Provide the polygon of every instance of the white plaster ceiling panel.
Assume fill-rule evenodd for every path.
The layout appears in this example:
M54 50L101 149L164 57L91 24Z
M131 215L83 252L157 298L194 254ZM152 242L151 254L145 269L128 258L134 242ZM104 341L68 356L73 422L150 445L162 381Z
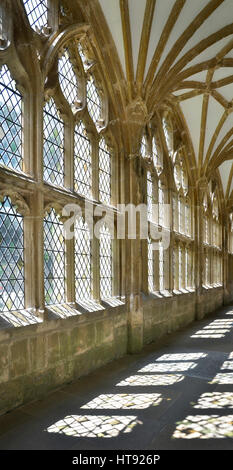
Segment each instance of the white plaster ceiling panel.
M182 94L187 93L191 91L193 89L189 88L185 89L184 87L184 89L181 89L174 91L173 90L173 94L177 96L184 95Z
M230 37L224 38L222 39L217 42L206 49L187 64L185 68L195 65L213 58L217 55L216 54L220 52L222 48L226 46L233 37L233 35L228 36Z
M224 192L224 196L226 194L227 186L230 174L231 167L232 165L232 161L227 161L223 163L219 167L219 169L221 177Z
M174 44L196 16L208 2L208 0L187 0L172 30L165 48L160 61L159 65L161 65ZM165 9L166 1L162 0ZM183 55L183 50L185 46L184 42L184 46L180 54ZM173 6L174 4L176 2L173 2Z
M113 38L123 70L126 75L125 62L125 56L123 39L121 19L120 6L118 0L99 0L99 1L107 23Z
M208 110L207 114L206 127L205 141L204 148L204 154L205 156L214 132L217 127L220 120L224 111L224 108L211 96L209 96Z
M188 127L193 145L194 150L196 158L196 161L198 161L199 144L200 136L200 131L201 119L202 109L203 97L204 96L200 95L195 97L181 102L180 105Z
M233 190L233 180L232 178L230 189L229 195L230 197L230 195Z
M190 76L188 79L189 80L194 80L196 81L205 82L207 73L206 71L203 71L199 72Z
M221 130L216 140L216 142L213 148L213 152L212 153L214 152L221 142L221 141L228 132L229 131L233 128L233 113L229 114L221 129ZM225 146L227 144L226 142Z
M204 22L185 45L179 57L179 58L190 49L201 41L215 32L221 29L232 22L232 18L231 17L230 12L232 12L233 8L232 0L224 0L224 2L219 5L216 9ZM198 4L200 12L209 2L208 0L200 0L198 3L196 0L191 3ZM190 12L190 24L195 15L191 13L190 5L187 5L188 9Z
M213 78L213 81L217 81L222 79L231 75L233 75L233 67L220 67L219 69L215 70Z
M133 57L134 71L135 76L136 74L139 51L140 41L143 23L145 8L146 4L146 0L128 0L129 9L130 23L131 32L132 46Z
M154 13L152 24L150 37L147 58L146 67L145 71L147 74L154 53L158 44L159 40L168 18L174 4L174 0L157 0Z
M226 85L218 89L218 90L225 99L229 102L233 99L233 84L228 84L230 85Z

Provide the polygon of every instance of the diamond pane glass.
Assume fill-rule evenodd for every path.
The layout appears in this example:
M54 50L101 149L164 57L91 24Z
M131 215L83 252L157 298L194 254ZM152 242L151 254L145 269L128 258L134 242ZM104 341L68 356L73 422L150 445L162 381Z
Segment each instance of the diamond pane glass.
M80 217L76 224L75 229L75 280L76 298L77 302L80 299L90 299L91 295L91 247L90 232L88 226L83 219Z
M182 254L182 249L183 248L179 247L179 288L182 288L183 286L183 271Z
M141 142L141 147L140 151L143 158L144 157L146 156L146 140L145 136L143 136Z
M51 183L56 185L63 186L64 176L64 125L58 114L56 106L54 100L51 98L46 104L44 108L44 180Z
M100 292L101 298L107 298L112 296L112 244L111 235L108 227L104 224L100 230L100 237L99 241L100 245Z
M153 195L153 186L152 177L150 172L147 172L147 208L148 220L152 220L152 213Z
M59 81L61 89L66 99L70 105L74 104L77 100L78 92L78 84L76 75L74 71L72 63L71 63L68 50L66 48L65 52L61 58L59 59L58 64Z
M155 136L153 136L152 141L152 157L154 165L159 173L162 171L163 165L161 151L160 145L157 137Z
M185 206L185 234L188 236L190 236L191 230L190 231L191 221L191 213L189 204L186 203Z
M153 253L152 242L150 238L148 238L148 290L151 292L153 292L154 288L154 283L153 266Z
M75 191L86 196L90 196L91 194L92 177L91 158L91 147L90 140L88 139L86 130L82 122L75 127L74 140L74 185Z
M65 247L63 231L63 225L53 208L51 209L44 219L44 278L45 302L47 305L52 304L56 304L65 302Z
M40 31L42 27L47 26L47 20L48 4L47 0L23 0L24 5L28 18L30 25L34 30L39 31Z
M164 252L163 247L160 243L159 250L159 290L162 291L164 290Z
M106 144L104 139L101 139L99 146L99 200L107 204L110 204L111 200L111 155L109 149Z
M16 212L16 208L13 206L9 197L5 197L3 201L0 204L0 311L7 311L19 309L24 309L24 248L23 225L23 217Z
M87 81L87 105L88 111L91 117L95 124L96 124L99 119L100 119L101 113L101 102L94 80L92 76L90 76Z
M18 170L22 170L22 98L19 92L17 91L15 82L12 78L9 70L7 66L4 64L0 70L0 162L5 165L13 169Z
M164 219L164 193L161 181L159 181L158 188L158 205L159 205L158 209L159 213L159 224L162 225L163 225Z

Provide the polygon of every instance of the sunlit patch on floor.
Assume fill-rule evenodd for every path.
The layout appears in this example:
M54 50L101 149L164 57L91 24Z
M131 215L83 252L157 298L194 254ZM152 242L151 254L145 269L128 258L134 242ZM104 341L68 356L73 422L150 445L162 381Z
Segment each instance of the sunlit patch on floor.
M173 362L175 363L169 362L171 363L155 363L149 364L143 368L138 371L141 372L180 372L187 371L187 370L195 368L197 364L193 362Z
M212 381L211 383L214 384L233 384L233 373L218 373Z
M191 338L222 338L224 337L226 333L230 332L230 330L229 329L213 330L210 329L208 330L203 329L198 331L193 335L191 335Z
M143 376L137 375L131 376L122 381L117 384L117 386L148 386L171 385L179 382L183 380L185 376L181 375L164 374L162 375L141 375Z
M175 353L173 354L165 354L158 358L156 361L186 361L186 360L190 361L197 360L203 358L204 358L208 355L204 353Z
M189 416L177 425L177 427L172 437L178 439L180 438L185 439L204 439L229 438L233 438L233 415L224 416L212 415L199 415L195 416Z
M130 433L136 425L143 424L137 418L136 416L96 416L88 415L84 416L80 415L71 415L73 416L68 416L47 428L47 432L54 433L64 434L68 436L87 438L106 438L117 437L121 433Z
M222 364L221 369L222 370L233 370L233 361L226 361Z
M143 394L104 394L100 395L80 408L87 409L145 409L151 406L156 406L160 404L162 400L161 394L154 394L147 393Z
M210 326L217 326L215 327L219 326L220 328L223 327L231 327L233 324L233 320L229 319L217 319L212 322L207 326L204 328L208 328Z
M206 393L202 394L194 408L200 409L219 408L233 408L233 393L225 392L213 392L211 393Z

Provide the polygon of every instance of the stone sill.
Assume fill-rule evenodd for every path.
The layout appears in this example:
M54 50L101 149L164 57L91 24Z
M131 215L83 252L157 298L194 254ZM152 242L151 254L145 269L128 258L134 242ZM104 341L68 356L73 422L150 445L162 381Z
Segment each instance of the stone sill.
M185 290L184 288L182 291L178 290L174 290L173 292L168 291L156 292L151 292L147 295L143 294L144 301L145 303L149 302L164 303L174 301L178 298L182 298L182 296L192 296L196 293L195 289L190 288L190 289Z
M203 285L202 287L204 290L209 291L213 289L222 289L223 287L223 285L221 284L215 284L211 285Z
M79 304L70 304L52 305L45 308L45 311L36 312L35 309L28 309L8 312L0 313L0 331L4 330L9 331L20 328L39 327L43 328L45 324L54 324L54 321L59 322L63 320L77 321L86 322L93 320L93 314L96 320L113 312L117 312L117 308L122 308L125 304L125 299L121 299L113 297L111 298L105 299L98 303L92 300L80 302Z

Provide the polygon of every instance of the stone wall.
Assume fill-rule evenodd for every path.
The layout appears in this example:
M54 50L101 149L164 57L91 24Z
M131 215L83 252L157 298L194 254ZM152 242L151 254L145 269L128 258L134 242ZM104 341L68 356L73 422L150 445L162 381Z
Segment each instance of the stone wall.
M0 330L0 414L4 413L9 410L22 404L45 396L48 392L74 380L107 363L126 354L127 348L127 320L125 310L125 305L109 308L99 312L92 312L64 319L48 320L38 324L19 327L4 328Z
M46 318L43 322L25 326L13 327L0 327L0 415L18 406L45 396L48 392L67 384L109 362L127 354L128 346L128 321L126 304L110 307L101 310L78 315L63 319ZM158 298L154 295L143 296L143 343L148 344L167 334L187 325L196 319L200 319L223 304L223 289L219 287L206 290L202 290L202 294L197 299L197 294L193 292Z

